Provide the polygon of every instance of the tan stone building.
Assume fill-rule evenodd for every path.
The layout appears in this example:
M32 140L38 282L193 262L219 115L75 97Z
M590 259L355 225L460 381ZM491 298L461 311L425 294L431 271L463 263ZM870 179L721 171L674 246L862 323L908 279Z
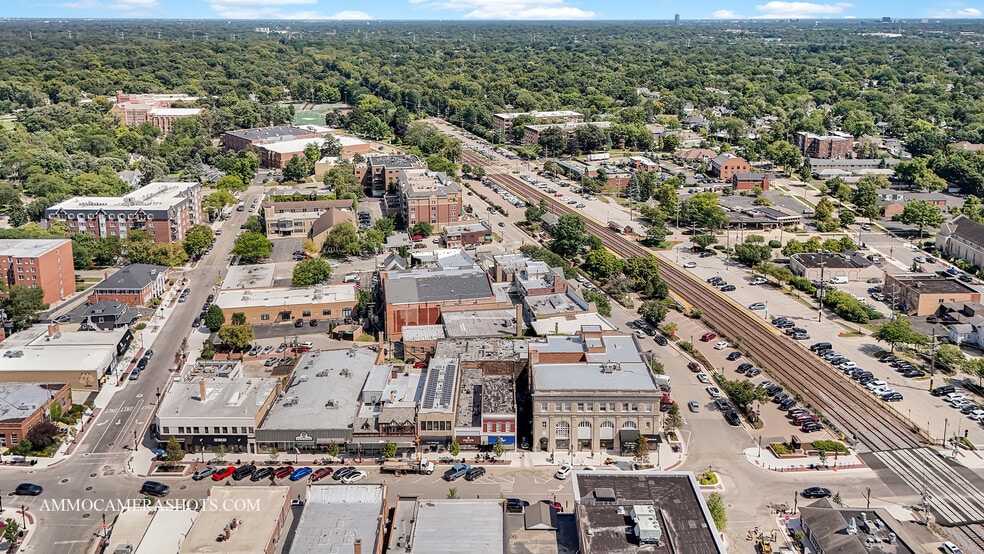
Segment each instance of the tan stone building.
M299 288L287 287L260 288L237 290L221 290L214 301L230 318L233 313L241 312L245 314L247 323L252 325L268 323L289 322L299 319L340 320L351 317L356 304L356 291L354 283L333 285L323 285Z
M904 305L906 314L917 316L935 315L944 303L961 303L980 302L981 294L975 289L953 278L947 278L937 275L913 274L898 275L886 274L885 283L882 288L886 298L894 298L896 303Z
M319 248L323 244L327 231L334 225L343 221L350 221L354 226L357 222L352 200L307 200L279 202L268 200L262 203L261 207L267 230L267 238L273 239L277 238L301 236L314 239L317 235L321 242L315 241Z

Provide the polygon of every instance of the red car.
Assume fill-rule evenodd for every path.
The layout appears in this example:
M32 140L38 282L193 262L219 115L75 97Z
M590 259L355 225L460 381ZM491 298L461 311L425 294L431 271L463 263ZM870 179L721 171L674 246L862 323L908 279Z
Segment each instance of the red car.
M546 504L552 507L558 513L563 511L563 508L560 502L553 501L547 500L542 500L541 502Z
M215 481L220 481L232 475L236 468L235 466L229 466L213 473L212 478Z
M283 478L289 476L294 470L293 466L284 466L277 469L274 473L274 478Z
M426 367L426 363L423 361L419 361L415 363L414 363L413 367L416 368L424 368Z
M717 338L716 334L708 332L701 336L700 340L703 342L708 342L713 340Z
M693 372L698 373L699 373L701 368L699 364L695 362L689 362L688 365L688 369Z
M316 482L325 477L330 475L333 471L331 467L324 467L319 469L312 475L311 480L312 482Z

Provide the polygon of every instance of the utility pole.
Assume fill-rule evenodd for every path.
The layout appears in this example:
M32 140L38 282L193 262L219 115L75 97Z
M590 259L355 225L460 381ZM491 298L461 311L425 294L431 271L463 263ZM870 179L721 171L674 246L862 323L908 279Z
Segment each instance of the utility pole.
M870 510L871 489L870 487L866 487L866 510Z
M818 295L818 322L822 322L822 315L823 299L825 292L824 272L826 263L827 262L823 261L818 264L821 270L820 279L820 285Z
M936 332L935 325L932 330L931 342L930 347L931 351L930 368L930 372L929 389L931 392L934 387L935 370ZM945 441L945 435L944 438Z

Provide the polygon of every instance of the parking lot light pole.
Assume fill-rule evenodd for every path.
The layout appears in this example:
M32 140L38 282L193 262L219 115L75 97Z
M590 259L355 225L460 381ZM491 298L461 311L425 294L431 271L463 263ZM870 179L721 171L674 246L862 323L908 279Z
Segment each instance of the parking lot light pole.
M822 322L822 316L823 298L825 294L825 290L824 273L826 262L824 261L816 264L820 266L821 273L820 274L820 285L818 295L818 322Z

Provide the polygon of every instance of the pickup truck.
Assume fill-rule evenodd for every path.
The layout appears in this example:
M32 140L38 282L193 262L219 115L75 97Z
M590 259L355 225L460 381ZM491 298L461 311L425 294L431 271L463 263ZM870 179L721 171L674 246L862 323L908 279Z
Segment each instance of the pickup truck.
M443 479L449 482L455 481L458 478L464 476L471 467L468 463L457 463L447 470L443 476Z
M398 475L408 473L417 473L426 475L430 475L435 471L435 467L434 463L426 460L392 460L384 461L380 471L393 473Z

